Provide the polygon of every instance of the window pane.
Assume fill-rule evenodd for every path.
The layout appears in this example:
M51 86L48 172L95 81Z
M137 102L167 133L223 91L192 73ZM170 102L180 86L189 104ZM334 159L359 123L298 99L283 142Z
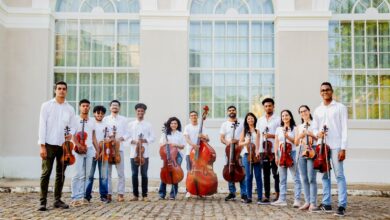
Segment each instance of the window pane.
M66 82L69 84L76 84L77 82L77 74L75 73L67 73L66 76Z
M190 98L189 99L191 102L196 101L200 101L200 88L198 87L190 87L189 96Z
M357 104L355 105L356 117L358 119L366 119L367 117L367 113L366 104Z
M379 119L379 105L377 104L370 104L372 105L368 105L368 118L371 119Z

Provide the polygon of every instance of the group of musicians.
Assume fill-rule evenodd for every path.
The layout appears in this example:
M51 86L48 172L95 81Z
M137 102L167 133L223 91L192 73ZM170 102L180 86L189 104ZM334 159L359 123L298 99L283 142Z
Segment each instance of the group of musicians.
M316 212L332 212L331 197L331 183L330 166L336 176L338 190L338 208L335 215L344 216L347 203L346 183L343 168L347 144L347 108L333 99L333 89L331 83L323 82L320 87L322 102L311 115L309 106L303 105L299 107L298 112L301 118L301 124L297 125L290 110L282 110L279 117L274 111L275 104L273 99L267 98L262 101L265 114L259 119L251 112L247 113L243 121L238 121L236 106L227 107L227 120L220 127L220 142L227 146L235 146L241 149L239 162L245 172L245 177L239 180L241 201L245 203L252 203L253 175L255 179L257 192L257 204L264 205L286 206L288 169L294 182L294 200L293 207L303 211ZM56 170L54 196L55 198L54 207L66 209L70 207L61 198L67 165L62 157L66 150L63 146L64 141L73 143L74 167L75 171L71 183L71 207L77 207L90 203L96 166L98 166L100 200L106 204L113 200L112 169L114 165L118 174L117 194L116 201L124 202L125 187L124 158L122 142L128 142L130 146L130 158L132 174L133 197L130 201L148 201L148 173L150 146L156 138L151 124L143 119L148 107L142 103L135 105L135 120L130 123L126 117L119 115L121 104L117 99L110 102L110 115L104 106L93 106L93 118L89 117L91 103L86 99L79 100L79 113L77 117L73 108L66 100L67 86L66 82L57 82L55 86L55 97L42 104L40 113L39 134L40 155L42 159L42 173L40 181L41 192L39 211L46 211L48 187L53 164L56 159ZM180 120L175 117L169 118L165 124L165 130L160 139L160 146L169 145L179 151L174 161L179 165L186 159L186 167L189 172L191 167L190 152L199 148L197 140L201 137L203 141L209 141L209 137L199 132L198 112L190 111L190 122L183 130ZM105 162L99 143L107 141L118 143L117 155L119 159L114 163ZM317 184L316 180L318 171L322 176L323 196L321 204L317 206ZM236 197L235 182L228 182L229 192L224 201L234 201ZM158 193L161 200L166 198L166 184L161 182ZM178 184L172 184L169 199L175 200L178 192ZM275 196L271 198L270 182L271 172L274 180ZM138 159L138 146L142 146L142 164ZM141 195L138 189L138 181L139 169L141 173ZM302 186L304 195L304 204L300 203ZM70 132L64 134L64 127L69 127ZM325 162L320 157L325 152ZM319 169L317 163L325 163ZM192 197L188 191L184 197ZM257 163L252 158L260 158ZM320 147L326 150L315 151ZM81 131L82 137L77 136ZM253 145L255 149L248 147Z

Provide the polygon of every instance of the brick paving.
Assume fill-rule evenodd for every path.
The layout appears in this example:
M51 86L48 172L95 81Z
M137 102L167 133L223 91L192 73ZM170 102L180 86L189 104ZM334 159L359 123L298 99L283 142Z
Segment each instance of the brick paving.
M305 212L292 208L292 195L288 195L288 207L275 207L268 205L244 204L238 201L231 202L225 202L224 199L225 194L220 193L208 198L192 198L188 199L184 198L184 193L180 193L175 201L167 200L158 200L158 195L154 192L149 194L150 202L136 201L138 202L130 202L130 194L127 193L125 202L119 203L115 201L109 204L103 204L97 199L98 194L94 193L90 204L79 207L74 207L67 210L55 209L51 205L53 201L53 194L49 193L49 198L48 205L49 211L45 212L36 211L39 201L39 193L0 193L0 219L98 219L200 219L286 219L338 219L332 214L325 214L323 213L313 214ZM348 196L349 203L345 219L390 219L390 198L386 197L354 196ZM65 192L63 197L65 202L70 202L70 194ZM336 204L333 204L333 208L336 209ZM336 197L333 197L333 201L336 201Z

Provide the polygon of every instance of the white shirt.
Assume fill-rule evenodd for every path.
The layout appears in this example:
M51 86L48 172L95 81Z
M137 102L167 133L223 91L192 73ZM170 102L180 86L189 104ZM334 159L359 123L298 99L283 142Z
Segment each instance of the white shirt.
M301 124L299 125L298 126L298 133L299 133L298 135L302 134L305 130L306 132L305 124ZM310 124L308 130L308 131L313 132L313 122L310 122ZM317 143L313 138L312 142L313 141L312 145L316 145ZM306 137L302 139L304 139L303 142L306 143L306 138Z
M87 134L86 140L85 142L87 147L89 152L90 150L95 152L95 149L93 145L93 132L95 129L95 123L93 119L89 118L88 119L88 120L84 122L84 132L88 133ZM78 134L77 133L82 131L82 125L83 127L82 118L79 116L76 117L77 123L76 121L77 125L76 130L75 129L74 135Z
M251 132L251 136L249 136L247 133L245 136L245 141L248 140L249 140L249 137L251 139L251 143L255 144L256 146L256 138L257 134L256 131L252 131L254 132ZM247 147L246 145L244 146L243 147L240 155L243 156L244 156L244 154L248 153Z
M150 157L149 156L149 149L151 145L155 140L155 136L154 132L150 123L143 120L141 121L136 120L129 123L128 126L127 132L129 135L128 139L130 143L130 158L134 158L136 155L136 145L131 143L134 139L136 142L139 138L140 133L141 134L143 135L142 139L146 139L147 143L143 143L143 145L145 149L143 156L146 158Z
M106 126L108 130L107 136L108 134L109 136L110 130L109 126L108 126L102 121L99 122L94 119L93 120L95 123L95 135L98 143L104 139L104 133Z
M116 128L116 137L117 139L121 137L122 137L125 139L127 139L128 135L126 130L128 122L128 120L126 117L119 115L118 114L115 118L113 115L109 115L104 117L103 122L108 125L111 132L110 131L110 135L112 135L113 127L114 125ZM120 144L120 151L123 151L123 144Z
M168 141L168 142L173 144L182 145L184 146L186 143L185 139L182 133L183 132L178 131L174 131L176 132L173 132L169 135L167 135ZM166 141L166 137L164 133L162 133L161 136L160 141L160 145L163 145L167 143ZM183 155L182 150L178 149L181 155L183 159Z
M327 107L322 101L320 106L315 109L314 115L313 132L316 136L320 130L322 130L324 125L328 126L328 130L325 142L330 146L331 149L336 149L340 148L342 149L346 149L348 144L347 141L347 126L348 116L347 109L344 105L333 100ZM320 140L317 141L320 142Z
M261 143L260 145L261 147L259 148L261 153L264 151L262 142L263 143L265 140L262 135L265 131L267 126L269 130L268 133L271 134L275 134L276 130L280 125L281 124L281 120L280 117L275 115L275 112L267 121L267 119L265 115L260 118L259 119L257 122L257 128L261 135L260 142ZM266 139L271 142L274 147L274 140L276 140L272 138Z
M278 127L275 132L275 138L278 138L279 143L279 147L280 145L285 143L285 141L286 139L286 142L292 144L292 151L295 151L295 144L289 140L290 139L285 138L284 133L284 127ZM293 128L295 129L291 131L290 129L288 132L288 136L292 138L295 138L295 131L296 127Z
M42 104L40 112L39 129L39 135L38 143L39 145L47 143L47 144L61 146L65 140L64 137L64 130L67 125L71 129L70 134L74 133L75 128L76 124L75 112L72 106L66 101L62 104L58 103L54 98Z
M192 143L197 144L198 138L198 136L200 127L199 123L198 125L195 125L189 124L185 126L183 134L186 136L188 136ZM186 151L185 149L186 155L190 155L191 149L192 151L192 146L188 143L186 143Z
M233 138L233 122L229 121L225 121L221 126L220 129L220 133L221 135L225 135L225 140L230 142ZM235 131L234 135L234 139L238 140L240 139L240 135L243 129L244 125L244 123L243 122L239 122L239 124Z

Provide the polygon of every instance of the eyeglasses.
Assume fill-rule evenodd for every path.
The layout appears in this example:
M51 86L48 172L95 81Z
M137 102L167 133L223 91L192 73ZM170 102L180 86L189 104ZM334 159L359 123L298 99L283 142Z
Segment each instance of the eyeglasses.
M329 89L325 89L319 90L322 92L327 92L332 91L332 90L328 88Z

